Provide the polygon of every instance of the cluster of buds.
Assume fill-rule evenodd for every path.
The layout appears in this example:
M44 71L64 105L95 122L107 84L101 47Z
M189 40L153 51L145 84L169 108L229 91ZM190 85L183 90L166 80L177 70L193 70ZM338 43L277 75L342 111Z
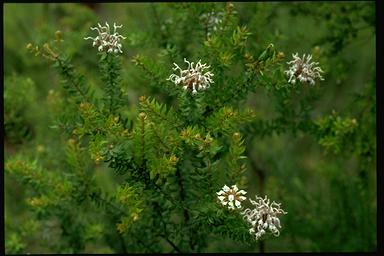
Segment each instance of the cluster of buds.
M196 94L198 90L204 90L210 87L210 84L214 83L211 77L215 75L208 71L204 73L204 70L210 67L205 64L201 64L201 60L194 66L194 62L189 62L184 57L184 61L189 64L187 69L183 70L174 62L175 67L173 69L174 71L179 70L181 75L171 74L167 80L169 80L177 85L182 84L184 90L191 90L192 94Z
M297 79L301 82L305 82L310 84L313 85L315 84L315 79L319 78L320 80L324 80L320 73L324 72L323 71L320 67L316 66L320 63L316 62L310 62L312 58L312 55L308 54L307 57L304 53L302 58L298 57L298 53L294 54L292 54L293 60L289 62L287 62L287 64L291 64L291 67L287 70L285 72L289 78L288 82L292 84L295 84Z
M39 48L39 46L33 46L30 42L26 47L31 53L35 53L35 56L41 55L46 58L54 61L59 57L59 54L52 50L50 45L47 43L44 44L42 48Z
M237 186L232 184L231 188L226 185L224 185L224 186L218 193L217 191L218 198L220 201L222 205L227 205L229 210L234 210L236 206L237 208L241 208L241 202L245 200L247 198L244 196L247 192L243 190L239 190Z
M94 38L92 37L87 37L83 39L87 40L89 39L93 40L93 47L97 46L98 47L98 51L100 52L104 51L108 53L122 53L121 47L122 47L121 43L121 39L125 39L127 38L123 36L116 32L117 28L120 28L124 25L116 25L114 22L114 30L112 35L110 29L108 22L105 23L106 26L101 26L98 22L98 27L91 27L91 30L96 30L100 34Z
M244 211L242 213L247 221L252 226L249 230L250 234L254 234L257 241L260 237L264 235L268 230L275 236L279 236L280 233L279 228L281 228L280 221L277 215L284 214L288 213L280 208L280 204L273 201L271 204L269 199L265 195L265 198L260 197L256 196L256 202L249 198L249 201L256 207L253 209L247 209Z

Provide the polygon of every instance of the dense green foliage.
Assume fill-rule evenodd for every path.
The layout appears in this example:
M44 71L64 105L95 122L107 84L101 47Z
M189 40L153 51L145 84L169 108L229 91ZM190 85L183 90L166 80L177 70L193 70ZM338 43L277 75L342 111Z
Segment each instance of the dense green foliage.
M215 252L300 251L371 251L376 250L376 153L375 8L373 2L299 3L191 3L97 4L96 11L79 4L6 4L4 14L5 212L6 253ZM268 235L258 242L249 232L249 227L238 211L231 211L219 204L216 193L224 184L237 186L248 191L247 196L267 195L289 213L281 217L282 230L279 238ZM173 63L185 68L184 58L209 64L214 82L209 88L194 95L166 79L175 72ZM295 52L311 54L324 71L324 80L313 85L302 83L290 84L284 71L290 67L287 63ZM122 41L123 54L99 53L85 37L94 34L89 28L106 21L125 25L118 31L128 39ZM219 19L218 24L209 18L213 15Z

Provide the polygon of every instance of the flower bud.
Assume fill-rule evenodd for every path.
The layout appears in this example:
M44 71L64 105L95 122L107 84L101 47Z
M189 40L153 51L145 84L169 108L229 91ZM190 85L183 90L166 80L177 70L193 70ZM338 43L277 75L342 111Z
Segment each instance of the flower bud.
M62 37L61 30L60 32L59 30L55 32L55 35L56 41L60 42L61 40L62 42Z
M33 49L33 45L30 43L28 43L26 47L28 50L32 50Z
M282 52L278 52L277 57L279 59L283 59L285 56L286 55Z

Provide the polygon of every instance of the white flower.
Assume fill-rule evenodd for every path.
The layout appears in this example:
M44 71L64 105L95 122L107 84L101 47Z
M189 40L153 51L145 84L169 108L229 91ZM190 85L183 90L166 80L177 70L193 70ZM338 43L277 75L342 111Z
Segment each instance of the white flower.
M236 208L234 207L241 208L241 202L245 200L247 198L244 196L247 192L243 190L239 190L237 186L236 185L232 185L230 189L227 185L223 185L225 186L218 192L217 191L218 198L220 201L222 205L228 205L228 209L232 210Z
M120 28L124 25L116 25L116 23L114 23L114 29L113 34L111 34L109 24L106 22L104 27L102 26L98 23L98 27L91 27L91 30L97 30L99 34L99 35L94 38L90 37L83 38L86 40L90 39L93 40L93 47L97 46L100 52L104 51L108 53L122 53L121 47L122 47L121 43L121 39L125 39L127 38L123 36L116 32L116 28Z
M221 25L223 20L224 14L223 12L217 12L213 11L211 12L202 14L200 17L200 18L205 24L205 26L208 38L212 33L213 32L222 29Z
M179 70L181 75L171 74L167 80L169 80L177 85L181 84L183 85L183 89L188 90L192 90L192 94L196 94L198 90L204 90L210 87L210 84L214 82L211 77L215 75L210 72L203 73L204 70L210 67L205 64L201 64L201 60L194 66L194 62L189 62L184 57L184 62L188 63L188 69L183 70L174 62L175 68L174 66L173 70Z
M280 221L277 215L284 214L288 214L284 210L280 209L280 205L273 201L270 205L270 200L265 195L265 198L260 197L256 196L256 202L249 198L249 201L256 207L252 210L248 208L242 212L245 218L252 227L249 231L251 235L254 234L257 241L260 237L264 235L268 229L274 236L279 236L280 233L279 228L281 228Z
M308 54L306 58L304 53L302 58L298 57L298 53L295 54L292 54L293 58L293 60L289 62L286 63L288 64L292 64L288 71L287 69L285 72L289 78L288 82L292 84L295 84L297 79L301 82L305 82L310 84L313 85L315 84L315 79L318 78L321 80L324 80L320 73L323 73L323 71L320 67L316 66L320 63L316 62L312 62L310 63L311 58L312 60L312 55Z

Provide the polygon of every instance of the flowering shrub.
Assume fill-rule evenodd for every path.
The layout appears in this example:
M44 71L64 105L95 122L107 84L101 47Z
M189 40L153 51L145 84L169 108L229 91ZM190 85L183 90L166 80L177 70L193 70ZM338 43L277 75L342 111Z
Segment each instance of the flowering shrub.
M375 81L365 69L355 84L346 78L361 68L362 62L348 63L354 30L367 27L372 35L372 4L343 3L337 8L327 3L278 3L284 12L276 12L276 3L168 3L164 4L144 4L141 11L136 5L110 5L113 28L95 12L78 5L48 5L55 22L33 18L34 12L29 13L25 22L10 23L12 15L6 16L5 117L6 253L158 253L341 250L372 250L375 246L374 232L375 198L374 192L376 151L375 132ZM308 31L301 26L290 25L287 31L281 24L307 18L322 17L321 33L312 37L302 31ZM10 39L19 26L28 27L22 40ZM374 61L361 50L367 61L363 65L374 67ZM40 29L29 26L29 17L39 25ZM26 51L21 53L18 41L25 43ZM126 9L136 20L129 15L117 15ZM300 33L307 37L298 43ZM356 93L350 101L351 87ZM304 52L301 59L297 52ZM338 23L337 17L345 17Z

